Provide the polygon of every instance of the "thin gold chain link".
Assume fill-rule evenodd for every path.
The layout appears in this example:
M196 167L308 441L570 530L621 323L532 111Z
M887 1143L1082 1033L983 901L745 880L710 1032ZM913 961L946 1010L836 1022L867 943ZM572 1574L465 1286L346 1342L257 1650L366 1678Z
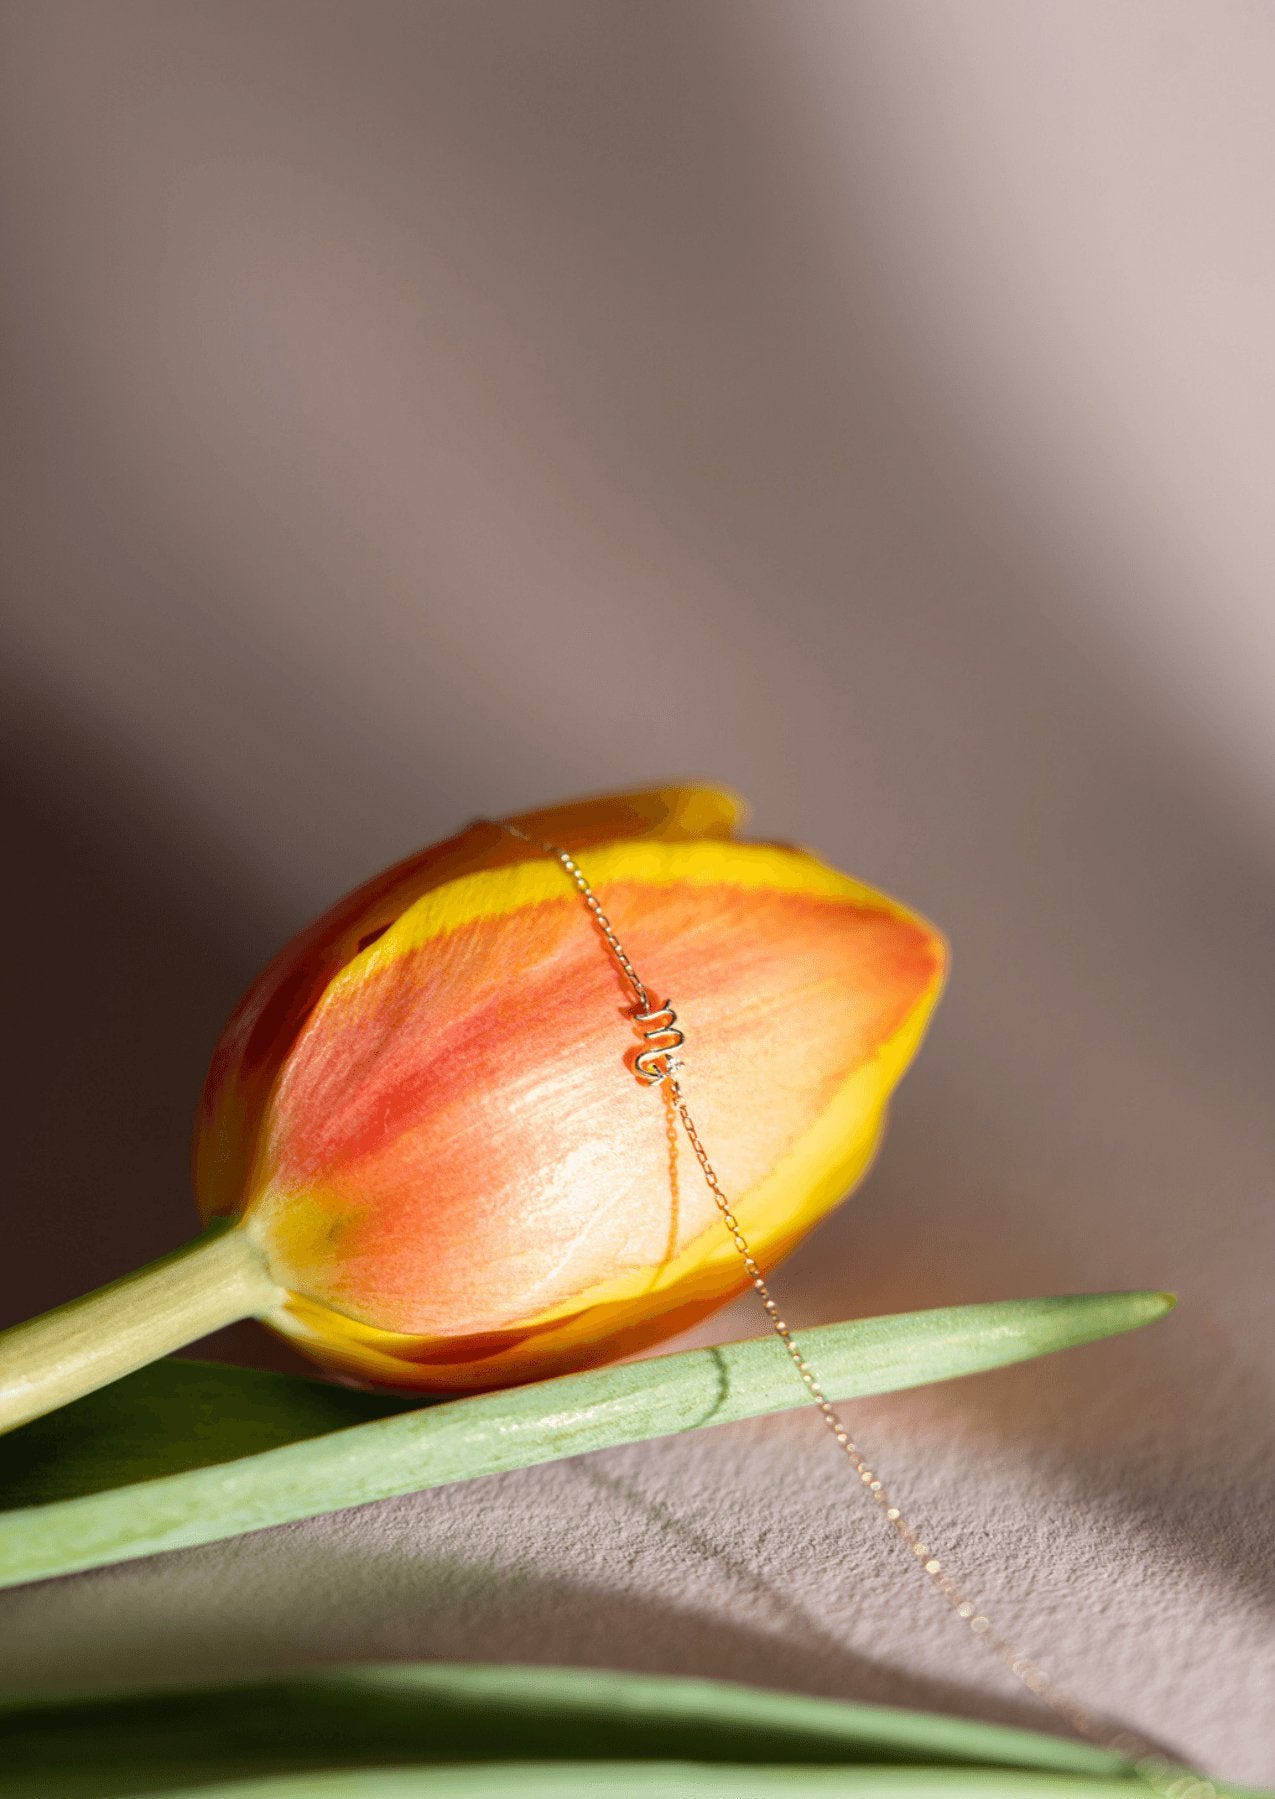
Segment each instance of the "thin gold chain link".
M1004 1663L1013 1675L1082 1739L1126 1758L1143 1781L1164 1799L1227 1799L1226 1789L1163 1756L1135 1732L1097 1716L991 1625L989 1617L971 1600L895 1502L831 1402L775 1300L700 1137L678 1077L679 1063L672 1050L684 1040L668 1001L656 1008L585 874L570 853L559 846L533 838L512 824L499 827L558 861L579 892L635 1000L634 1020L655 1026L643 1034L655 1045L638 1058L638 1075L649 1085L664 1084L716 1207L771 1325L834 1443L852 1467L861 1485L915 1564L973 1635Z

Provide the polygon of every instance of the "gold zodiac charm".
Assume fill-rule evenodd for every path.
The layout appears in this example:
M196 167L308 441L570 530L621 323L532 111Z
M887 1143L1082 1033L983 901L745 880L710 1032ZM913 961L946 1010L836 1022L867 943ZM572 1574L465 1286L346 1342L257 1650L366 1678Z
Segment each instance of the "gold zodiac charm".
M676 1015L667 999L662 1006L637 1011L633 1014L636 1023L643 1026L642 1036L648 1046L636 1056L633 1066L638 1079L645 1085L655 1085L671 1078L682 1065L674 1053L684 1042L684 1034L677 1028Z

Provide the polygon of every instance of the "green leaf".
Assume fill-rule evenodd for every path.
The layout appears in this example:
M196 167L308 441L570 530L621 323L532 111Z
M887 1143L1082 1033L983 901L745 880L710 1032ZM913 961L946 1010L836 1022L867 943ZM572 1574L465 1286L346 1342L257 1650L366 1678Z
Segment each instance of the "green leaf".
M1084 1791L1131 1790L1128 1765L1108 1752L1057 1737L905 1710L848 1704L712 1681L577 1669L402 1664L347 1668L245 1684L117 1695L5 1701L0 1707L0 1799L104 1799L251 1778L247 1791L275 1791L274 1776L329 1769L323 1779L371 1780L370 1770L412 1767L411 1778L422 1784L424 1765L475 1763L559 1763L549 1773L489 1767L473 1772L474 1792L502 1791L498 1781L568 1777L565 1790L578 1790L566 1761L587 1763L597 1791L641 1791L634 1763L698 1763L697 1778L718 1764L739 1782L748 1768L816 1767L969 1770L986 1782L992 1769L1028 1771L1082 1782ZM278 1782L279 1792L325 1790L314 1773L311 1784ZM397 1791L436 1790L433 1781ZM660 1792L658 1768L647 1769Z
M809 1403L780 1343L771 1337L639 1361L433 1405L350 1392L303 1379L180 1361L155 1364L8 1436L0 1456L0 1482L24 1502L0 1517L0 1587L211 1541L408 1492ZM830 1398L847 1399L974 1373L1138 1327L1164 1315L1175 1303L1171 1294L1135 1292L1010 1301L875 1318L803 1331L802 1343Z
M266 1372L184 1358L164 1358L0 1438L0 1531L8 1510L77 1497L157 1477L239 1460L381 1418L423 1409L421 1397L368 1393L312 1378Z
M1131 1799L1132 1793L1151 1790L1126 1779L990 1771L892 1768L707 1768L698 1764L636 1763L540 1763L461 1768L434 1767L332 1771L165 1789L152 1799L602 1799L706 1799L764 1799L815 1796L819 1799Z
M1149 1791L1127 1764L1108 1752L1054 1736L899 1709L849 1704L706 1680L568 1669L429 1664L356 1666L246 1684L0 1702L0 1799L116 1799L147 1794L295 1795L494 1794L655 1794L833 1792L934 1796L990 1793L1128 1798Z

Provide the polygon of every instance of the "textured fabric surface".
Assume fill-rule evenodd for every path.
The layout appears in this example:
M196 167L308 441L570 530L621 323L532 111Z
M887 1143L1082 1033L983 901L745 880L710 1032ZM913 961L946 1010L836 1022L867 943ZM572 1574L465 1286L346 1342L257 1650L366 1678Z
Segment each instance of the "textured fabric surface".
M727 780L754 798L759 832L804 842L934 917L954 944L953 981L869 1182L776 1276L796 1320L1085 1288L1172 1286L1183 1303L1153 1331L1050 1361L855 1409L861 1437L951 1565L1061 1681L1231 1778L1275 1782L1275 1375L1270 1332L1275 824L1272 595L1274 14L1236 0L731 4L234 4L35 2L4 9L4 131L7 622L4 720L11 791L5 1031L21 1052L6 1125L5 1318L19 1318L155 1255L189 1233L188 1128L206 1057L239 991L291 930L378 866L473 816L686 772ZM254 1672L364 1657L496 1658L676 1670L1028 1722L1036 1714L905 1565L809 1418L795 1416L544 1468L0 1596L0 1684L28 1686ZM247 1326L213 1346L241 1358L283 1355ZM697 1332L701 1340L758 1328L739 1306Z

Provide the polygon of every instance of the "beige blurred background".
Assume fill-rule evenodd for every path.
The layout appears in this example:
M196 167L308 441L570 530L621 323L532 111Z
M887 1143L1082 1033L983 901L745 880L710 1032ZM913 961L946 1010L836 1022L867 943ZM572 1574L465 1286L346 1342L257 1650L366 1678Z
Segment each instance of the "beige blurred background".
M106 1279L190 1234L187 1129L207 1052L237 992L290 930L374 867L478 814L685 773L724 779L752 796L759 831L802 840L932 914L954 940L953 985L868 1185L789 1265L780 1285L801 1320L1078 1288L1171 1285L1183 1304L1155 1331L1039 1365L860 1407L861 1435L969 1582L1061 1680L1230 1778L1275 1781L1275 1433L1270 1320L1275 844L1272 460L1275 453L1275 11L1243 0L966 0L395 3L37 0L3 6L5 682L9 835L5 1321ZM807 1418L785 1418L493 1480L2 1596L0 1682L27 1685L249 1671L372 1656L544 1660L687 1671L1026 1722L1038 1715L903 1569ZM240 1358L280 1356L247 1326L219 1345ZM754 1313L736 1309L700 1335L753 1334Z

